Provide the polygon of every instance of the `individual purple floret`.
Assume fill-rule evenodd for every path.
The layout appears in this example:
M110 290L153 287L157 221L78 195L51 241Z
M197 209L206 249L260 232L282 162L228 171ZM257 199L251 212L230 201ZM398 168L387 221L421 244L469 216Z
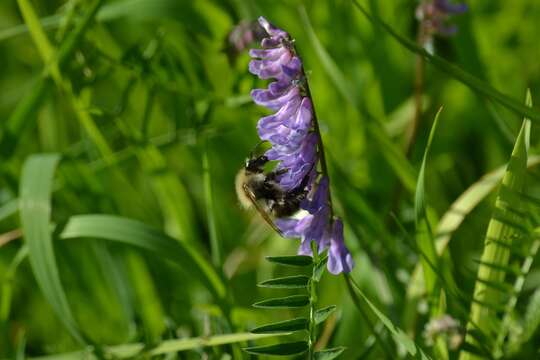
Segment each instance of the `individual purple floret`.
M457 26L448 24L448 20L451 15L458 15L467 11L468 9L467 5L463 3L458 4L454 4L447 0L433 0L431 1L422 1L418 6L416 10L416 17L421 22L426 39L428 39L432 36L438 34L438 35L451 36L457 32Z
M265 30L261 28L261 27L257 21L241 21L228 33L225 39L224 50L229 60L230 64L234 64L238 56L253 43L262 39L266 34Z
M295 50L293 42L288 33L272 25L265 18L259 17L259 24L267 33L261 42L262 49L251 49L249 55L253 58L249 64L249 71L262 79L274 79L266 89L255 89L251 93L254 102L276 112L260 119L257 126L258 133L261 139L269 142L272 146L265 154L269 160L278 160L277 171L286 169L276 178L280 186L287 191L297 190L302 186L309 193L300 206L307 214L301 218L276 218L276 225L286 237L302 239L298 254L312 255L311 242L315 241L319 252L328 249L328 270L334 274L351 271L354 265L352 258L344 243L342 221L332 216L330 200L328 175L319 173L317 169L320 160L320 134L316 131L313 105L308 91L302 63Z

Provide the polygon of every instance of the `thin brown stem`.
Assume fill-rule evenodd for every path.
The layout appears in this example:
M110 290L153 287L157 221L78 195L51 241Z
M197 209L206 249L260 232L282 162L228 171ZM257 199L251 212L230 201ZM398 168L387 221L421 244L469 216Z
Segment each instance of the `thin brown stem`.
M15 240L21 237L22 237L22 233L21 229L14 229L14 230L1 234L0 235L0 247L6 244L11 241Z
M424 81L425 61L424 56L416 55L415 62L415 80L414 85L415 107L415 111L413 119L405 134L406 138L405 150L407 157L410 157L416 138L421 121L423 109L423 95ZM417 42L419 46L423 47L426 40L426 36L423 24L420 21L418 28Z

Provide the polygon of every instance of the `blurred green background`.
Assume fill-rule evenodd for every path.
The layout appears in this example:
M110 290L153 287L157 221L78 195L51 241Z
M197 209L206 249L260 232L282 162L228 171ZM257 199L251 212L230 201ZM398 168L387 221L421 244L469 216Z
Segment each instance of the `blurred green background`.
M422 86L423 109L410 150L406 150L407 134L415 117L415 64L418 57L391 38L382 27L373 25L349 1L135 0L103 1L94 20L78 30L94 1L30 0L53 48L53 59L60 59L58 72L44 75L48 47L39 50L29 33L16 0L4 0L0 2L0 335L0 358L54 354L82 349L42 293L22 248L21 215L18 210L23 165L33 153L58 153L63 157L54 175L50 229L60 278L77 326L87 340L98 346L142 342L152 346L163 340L247 331L258 324L291 317L287 311L272 312L252 308L251 303L274 294L255 285L271 276L290 275L292 270L264 262L264 256L295 254L299 241L279 238L255 214L240 209L234 191L234 176L258 141L255 124L267 112L250 101L249 90L265 84L247 71L248 58L246 50L229 59L225 51L228 35L240 20L254 20L261 14L294 37L306 68L327 151L337 214L345 219L346 242L357 264L352 274L369 297L396 324L429 350L422 333L428 318L422 297L412 301L406 290L419 257L409 239L414 236L414 186L435 112L444 106L426 170L426 189L430 217L436 222L471 184L508 161L523 117L485 99L427 62ZM540 98L539 34L540 5L538 1L469 0L469 11L450 20L460 27L455 37L435 38L435 52L522 103L528 87L534 100ZM80 214L113 214L143 222L192 247L201 258L215 268L227 293L223 306L187 265L136 247L93 238L61 239L61 231L72 216ZM338 304L338 312L322 329L323 344L348 347L343 359L381 359L386 353L373 336L373 329L385 340L391 339L376 318L366 321L354 306L342 278L326 274L320 288L320 304ZM477 264L494 201L493 193L481 202L452 237L448 253L452 275L462 290L472 294ZM361 2L406 38L416 38L415 0L378 1ZM233 346L222 346L169 354L167 358L192 359L221 359L242 356ZM524 309L535 288L540 284L540 269L534 262L516 309ZM540 338L537 332L515 356L536 357ZM538 128L533 121L530 153L538 148ZM465 326L467 314L452 314ZM47 174L36 171L34 181ZM395 354L406 356L398 347Z

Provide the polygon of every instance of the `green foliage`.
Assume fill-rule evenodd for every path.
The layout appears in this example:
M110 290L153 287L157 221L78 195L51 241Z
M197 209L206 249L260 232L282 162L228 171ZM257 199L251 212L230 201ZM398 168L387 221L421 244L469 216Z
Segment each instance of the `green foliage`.
M315 255L314 257L306 256L266 257L269 262L287 266L302 267L311 265L311 277L303 275L290 276L266 280L259 284L259 286L273 288L298 289L304 289L308 295L302 294L264 300L254 303L253 307L267 309L299 309L309 306L307 317L301 317L259 326L250 331L256 334L264 333L291 332L304 330L307 334L307 341L281 343L273 345L243 348L247 353L259 355L277 355L282 356L308 352L307 359L333 359L343 352L344 348L334 349L328 349L328 351L315 351L315 346L317 339L317 326L323 323L336 309L335 305L317 309L318 296L317 291L317 286L324 272L328 257ZM312 251L317 254L316 244L312 241Z
M309 297L306 295L293 295L285 297L275 298L260 301L253 304L254 307L270 309L275 308L300 308L305 306L309 304Z
M374 305L354 281L348 276L346 280L352 291L361 296L361 298L373 313L381 322L384 326L391 334L394 341L405 349L409 355L423 359L430 359L418 345L405 334L404 331L399 328ZM358 300L356 300L357 306L361 307Z
M308 319L304 318L296 318L294 319L287 320L265 325L252 329L251 332L256 334L263 333L289 332L303 330L307 330L308 326Z
M258 355L272 355L283 356L299 354L305 353L308 349L308 343L304 341L298 341L300 342L282 343L273 345L244 348L244 351L251 354Z
M340 347L337 348L335 348L323 350L315 352L314 357L314 359L319 360L331 360L336 358L340 356L346 348Z
M294 256L272 256L266 257L266 260L270 262L282 265L300 267L308 266L313 264L312 258L308 256L300 255Z
M258 284L259 287L276 288L307 288L310 278L306 276L302 275L297 275L295 276L291 276L279 278L272 279L264 281Z
M336 306L335 305L331 305L326 307L318 309L315 311L314 318L316 324L319 324L323 322L336 310Z
M50 221L51 211L51 196L54 172L60 159L58 154L42 154L30 157L24 164L21 176L20 195L20 213L22 229L28 249L28 256L36 279L40 287L59 318L63 321L70 332L78 341L83 342L82 336L73 316L60 280L60 275L57 265L51 235L51 225Z
M505 299L505 295L513 289L505 283L507 275L506 267L510 261L510 256L515 254L514 249L519 249L519 242L528 239L525 214L527 210L519 195L525 192L525 183L530 134L530 120L525 119L515 143L513 151L500 187L492 217L488 225L484 248L480 262L471 307L471 312L468 327L467 341L473 345L477 344L485 338L496 338L501 328L497 314L501 307L501 299ZM471 359L479 357L469 352L463 352L461 359ZM530 107L530 97L527 101ZM479 333L483 338L478 338Z
M66 239L75 238L102 238L107 240L116 241L139 247L153 252L163 258L168 258L190 270L190 274L197 276L204 283L219 297L225 297L225 289L219 277L211 266L195 249L188 245L175 240L157 230L137 221L116 216L104 215L79 215L70 218L59 237Z

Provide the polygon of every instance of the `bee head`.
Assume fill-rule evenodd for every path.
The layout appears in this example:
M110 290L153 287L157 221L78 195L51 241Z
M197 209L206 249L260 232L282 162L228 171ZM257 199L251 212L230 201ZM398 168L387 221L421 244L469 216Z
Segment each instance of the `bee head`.
M263 155L255 158L251 157L250 158L246 160L245 166L245 170L249 172L256 173L262 173L264 169L265 164L269 161L267 157L268 156Z

